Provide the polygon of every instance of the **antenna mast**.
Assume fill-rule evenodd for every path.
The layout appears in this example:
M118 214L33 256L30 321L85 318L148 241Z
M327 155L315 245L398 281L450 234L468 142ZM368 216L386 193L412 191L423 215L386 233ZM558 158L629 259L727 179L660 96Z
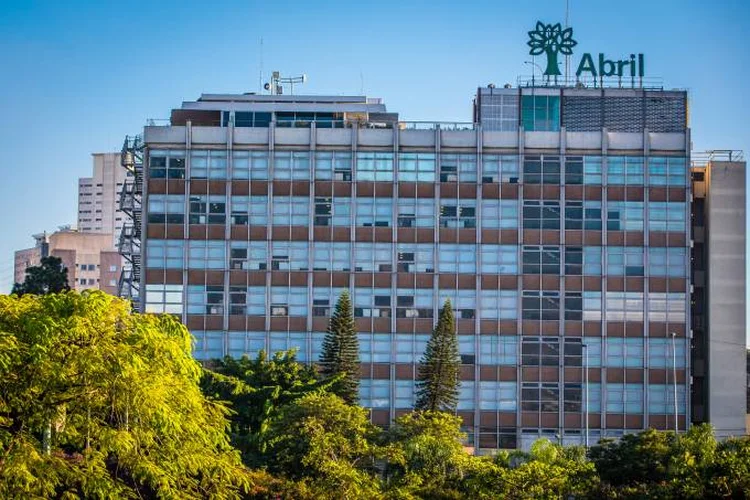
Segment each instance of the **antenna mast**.
M259 76L258 89L260 92L263 88L263 39L261 36L260 41L260 65Z
M307 76L304 74L294 77L282 77L279 71L273 71L271 81L264 84L263 88L274 95L283 95L283 85L289 85L290 89L290 94L294 96L294 84L304 84L307 80Z

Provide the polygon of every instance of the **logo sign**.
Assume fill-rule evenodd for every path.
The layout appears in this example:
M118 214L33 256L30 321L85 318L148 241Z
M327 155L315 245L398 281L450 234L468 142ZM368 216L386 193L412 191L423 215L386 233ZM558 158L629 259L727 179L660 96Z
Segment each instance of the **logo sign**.
M554 24L545 24L538 21L534 30L528 32L529 38L527 44L530 48L529 54L533 56L545 54L547 59L547 65L543 75L548 76L561 76L558 54L572 55L572 49L578 44L573 38L573 31L571 27L563 29L560 23ZM644 77L645 62L643 54L630 54L629 58L620 60L611 60L606 58L605 54L599 53L596 59L589 53L583 53L576 72L577 77L587 74L593 77L627 76L634 77Z

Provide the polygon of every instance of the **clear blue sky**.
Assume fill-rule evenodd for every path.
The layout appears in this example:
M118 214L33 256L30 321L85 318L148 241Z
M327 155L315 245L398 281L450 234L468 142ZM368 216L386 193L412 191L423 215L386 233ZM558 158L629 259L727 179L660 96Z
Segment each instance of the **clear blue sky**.
M0 291L8 289L12 278L12 251L32 245L31 234L75 221L77 178L91 173L90 153L120 149L124 135L138 133L147 118L167 117L170 109L205 92L258 91L260 63L259 41L263 37L265 73L277 69L288 75L306 73L310 79L303 92L334 94L365 94L384 98L389 109L410 120L470 121L471 99L479 84L514 82L519 74L528 74L526 35L537 19L552 22L564 21L566 0L445 2L441 1L241 1L53 1L5 0L0 7L0 149L2 153L0 191ZM603 52L617 59L636 51L646 54L647 74L663 78L666 87L690 89L690 116L695 149L750 149L750 52L747 34L750 23L750 3L743 0L702 1L692 0L570 0L570 21L579 44L575 52Z

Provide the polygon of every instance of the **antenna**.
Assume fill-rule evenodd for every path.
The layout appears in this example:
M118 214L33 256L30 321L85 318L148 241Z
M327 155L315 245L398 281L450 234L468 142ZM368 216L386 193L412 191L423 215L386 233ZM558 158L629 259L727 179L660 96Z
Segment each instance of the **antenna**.
M365 95L364 90L364 80L363 73L360 69L360 95L363 96Z
M283 94L283 85L290 85L290 94L294 95L294 83L301 84L306 83L307 79L306 73L300 76L292 77L282 77L279 71L273 71L271 81L267 83L262 87L274 95L279 95Z
M263 37L261 37L260 40L260 69L259 74L258 91L262 90L263 86Z

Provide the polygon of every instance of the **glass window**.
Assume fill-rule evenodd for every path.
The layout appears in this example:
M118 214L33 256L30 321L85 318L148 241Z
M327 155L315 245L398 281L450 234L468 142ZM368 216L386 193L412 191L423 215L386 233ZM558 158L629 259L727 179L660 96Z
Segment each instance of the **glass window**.
M600 156L567 156L565 159L565 183L569 185L579 185L583 184L590 185L602 185L602 160Z
M624 414L643 414L643 386L638 384L606 383L606 410L609 413Z
M440 154L440 182L477 182L477 163L475 154Z
M392 198L358 198L356 208L356 222L357 226L361 226L370 227L374 226L379 227L391 227L393 223L393 202Z
M320 151L315 153L315 179L322 180L352 181L352 156L351 152L343 151Z
M268 222L268 212L269 200L268 196L260 195L253 195L249 197L249 223L253 225L267 226Z
M476 200L468 199L463 199L459 200L453 199L441 199L440 204L440 227L449 228L476 228Z
M560 184L560 156L536 155L524 155L524 183L529 184Z
M352 200L350 197L315 197L315 206L314 225L319 226L344 226L349 227L350 223Z
M422 272L433 273L435 268L434 261L433 244L397 243L397 270L400 272Z
M246 288L246 294L245 292L246 302L245 307L247 315L256 316L265 316L266 312L266 288L262 286L251 286Z
M410 409L414 407L415 401L415 386L414 382L407 380L396 380L394 383L395 386L394 407L398 409Z
M393 153L383 152L358 152L357 156L356 173L355 177L357 181L393 181L394 162Z
M654 186L676 186L685 187L687 180L687 163L685 157L649 157L648 162L649 185Z
M366 362L387 363L391 362L391 356L392 338L391 334L359 334L360 350L360 358L362 362Z
M390 404L390 380L368 379L361 379L359 389L360 403L363 407L372 408L388 408Z
M221 240L188 240L188 269L227 269L226 258L225 241Z
M395 362L400 363L418 363L425 351L430 335L424 334L394 334ZM413 382L409 382L413 385Z
M559 320L560 296L559 291L546 291L534 290L528 291L524 290L522 294L522 319L551 320Z
M313 270L350 271L351 267L350 263L351 255L350 248L350 243L338 243L322 242L318 241L313 244Z
M183 310L183 285L157 284L145 284L145 312L149 313L182 314Z
M191 150L190 176L194 179L227 179L227 150Z
M354 288L354 317L391 317L391 296L390 289L370 288Z
M565 319L575 321L601 321L602 292L583 292L565 291Z
M590 367L597 368L602 366L602 339L595 337L583 337L583 344L585 347L583 354L584 360L585 363L587 357L587 365Z
M522 117L522 123L525 131L560 131L560 96L531 95L523 95L521 99Z
M654 276L686 277L688 271L687 248L676 247L664 248L652 247L648 249L649 254L648 258L649 270L649 275Z
M611 185L644 185L644 161L643 157L616 156L609 156L607 166L607 182Z
M430 198L426 199L398 198L397 202L398 218L398 227L434 227L435 223L434 216L434 200Z
M225 196L217 195L191 195L189 207L189 224L225 224L226 220L226 200Z
M522 364L529 366L558 366L560 363L560 339L553 337L524 337L522 340Z
M575 247L565 246L565 274L578 276L583 275L591 275L600 276L602 273L602 247L589 246L583 247Z
M438 295L438 308L442 307L446 300L450 300L455 317L462 319L472 319L475 317L476 297L476 290L472 289L464 289L454 290L439 290Z
M399 153L398 181L421 182L435 182L435 170L436 162L434 153Z
M355 243L354 256L355 272L391 272L393 268L392 243Z
M267 241L230 241L230 269L260 270L264 270L268 268L267 259Z
M183 224L185 215L185 195L158 195L154 194L148 196L148 222L160 224L168 223L173 224Z
M457 409L460 410L468 410L473 409L474 405L474 382L464 381L460 383L458 396Z
M224 296L224 287L221 285L187 285L187 314L210 315L222 315L224 310L225 297Z
M644 247L622 247L606 246L607 256L607 274L613 276L644 276Z
M518 292L514 290L479 290L480 306L480 319L517 319L517 313Z
M479 381L479 406L481 410L509 411L508 412L516 411L517 405L517 382Z
M481 199L481 222L482 228L501 229L514 229L518 227L519 215L518 200L503 200Z
M518 274L518 257L517 246L510 245L483 244L479 246L480 250L480 272L492 274Z
M233 195L231 198L231 216L230 220L232 225L248 225L249 217L249 196L237 196Z
M643 322L644 314L643 292L613 292L607 291L605 294L605 309L606 319L610 321L628 321Z
M284 179L305 180L310 179L310 171L311 169L309 152L303 151L277 151L274 152L274 162L273 169L274 179Z
M686 202L650 202L648 211L649 227L649 231L661 231L686 232Z
M649 368L672 368L674 363L676 367L682 369L686 367L686 340L683 338L667 338L649 338L649 351L648 356L649 364Z
M560 201L523 200L523 227L526 229L560 229Z
M268 180L268 176L269 168L268 151L239 151L235 150L232 152L233 158L232 175L234 179Z
M225 355L225 333L221 331L194 331L192 334L194 342L193 354L196 360L205 360L221 358Z
M686 322L686 297L685 293L664 293L650 292L648 295L648 302L649 320L655 322L659 322L682 323Z
M150 150L148 155L149 159L149 177L152 179L185 179L185 151L181 150Z
M565 201L565 230L602 230L602 214L601 201Z
M560 275L560 246L531 246L527 245L523 247L523 274L551 274Z
M438 244L438 270L442 273L476 273L476 256L475 254L476 246L467 244Z
M515 184L519 182L519 163L518 156L512 155L495 155L490 154L482 156L482 183L497 183L502 182Z
M610 337L606 339L606 367L629 368L642 368L644 365L644 339L640 338L618 338Z
M649 384L648 389L649 402L648 409L649 413L654 414L660 414L673 415L675 410L674 399L674 384ZM682 384L677 384L677 411L679 415L684 415L686 408L686 386Z
M614 231L644 231L644 202L618 201L609 201L607 204L607 230Z
M433 318L433 289L428 289L398 288L396 300L396 318Z
M313 302L312 315L315 317L330 317L334 308L345 288L329 288L315 287L313 290Z
M184 250L185 240L163 240L149 239L146 248L146 267L151 268L174 269L183 269Z
M272 286L271 291L270 316L307 316L308 312L307 287L302 287Z
M521 401L521 407L522 411L535 412L545 412L558 413L559 409L559 400L560 392L558 383L522 382Z
M294 270L296 271L308 269L308 242L292 241L271 241L271 270L282 270L287 271Z
M309 223L309 198L301 196L273 196L272 217L272 221L273 225L307 226Z
M480 363L484 365L505 365L514 366L518 364L518 346L516 336L511 336L489 335L487 336L482 336L481 343L481 348L479 353Z

